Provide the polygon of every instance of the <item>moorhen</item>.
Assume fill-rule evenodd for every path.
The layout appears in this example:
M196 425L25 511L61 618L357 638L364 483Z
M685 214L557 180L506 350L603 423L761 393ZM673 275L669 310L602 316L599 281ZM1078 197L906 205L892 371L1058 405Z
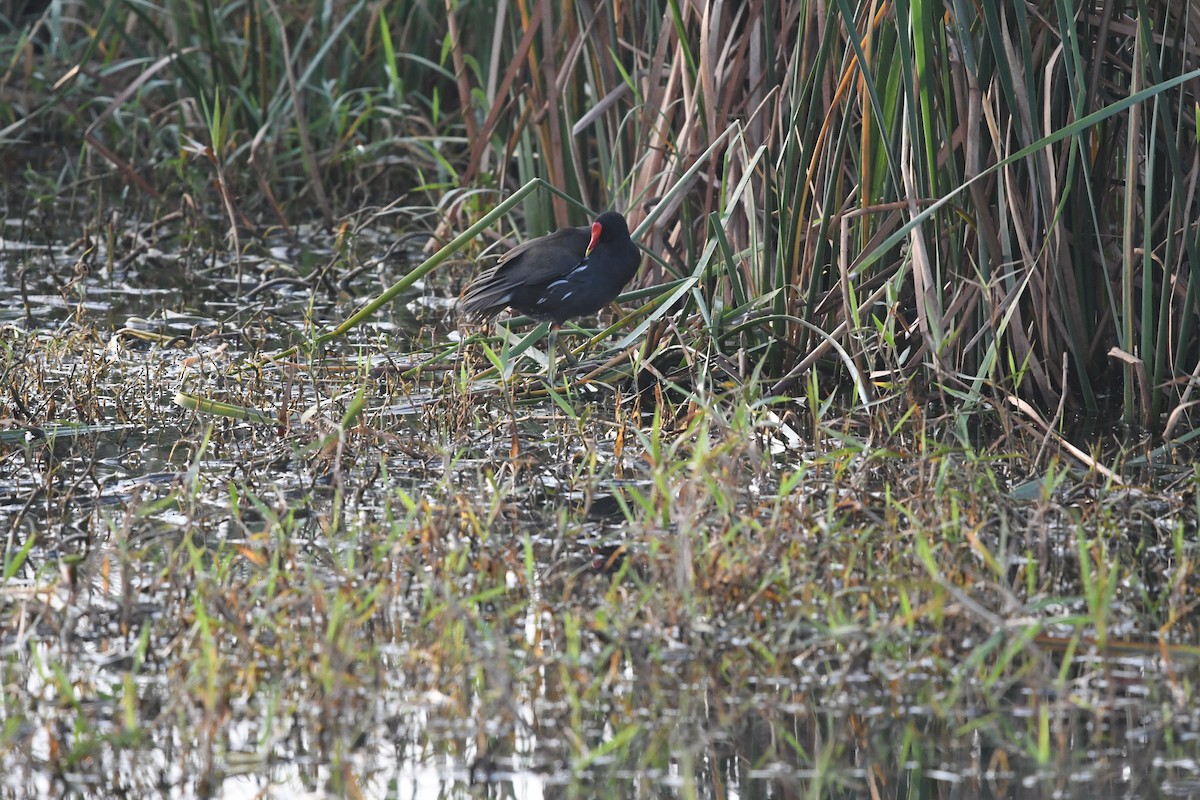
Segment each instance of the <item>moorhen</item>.
M641 260L641 254L631 238L626 220L619 212L609 211L599 215L590 227L569 227L524 243L506 252L497 263L478 276L467 289L462 306L464 314L477 319L486 319L509 307L526 316L551 323L548 377L553 382L557 331L567 319L593 314L614 300L636 272Z

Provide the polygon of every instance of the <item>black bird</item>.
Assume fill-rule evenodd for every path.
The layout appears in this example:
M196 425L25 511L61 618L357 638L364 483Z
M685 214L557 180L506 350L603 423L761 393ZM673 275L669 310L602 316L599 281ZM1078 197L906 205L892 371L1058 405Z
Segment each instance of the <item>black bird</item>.
M549 378L553 381L556 332L566 320L595 313L614 300L636 273L641 260L641 253L631 239L625 217L611 210L599 215L590 227L563 228L551 234L525 242L509 251L493 266L481 273L467 288L462 305L464 314L477 319L486 319L509 307L526 316L551 323Z

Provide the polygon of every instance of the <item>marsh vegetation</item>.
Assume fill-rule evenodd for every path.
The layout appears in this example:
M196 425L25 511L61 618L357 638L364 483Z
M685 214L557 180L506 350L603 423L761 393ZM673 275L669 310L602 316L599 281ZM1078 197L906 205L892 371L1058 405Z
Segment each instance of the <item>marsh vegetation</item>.
M0 439L0 796L698 797L1191 796L1200 793L1195 432L1197 22L1180 4L990 4L425 2L249 3L26 2L4 7L0 115L6 213L0 241L2 404ZM545 328L517 318L481 328L459 324L456 299L473 274L504 248L609 208L626 212L645 261L619 306L562 331L580 361L545 382Z

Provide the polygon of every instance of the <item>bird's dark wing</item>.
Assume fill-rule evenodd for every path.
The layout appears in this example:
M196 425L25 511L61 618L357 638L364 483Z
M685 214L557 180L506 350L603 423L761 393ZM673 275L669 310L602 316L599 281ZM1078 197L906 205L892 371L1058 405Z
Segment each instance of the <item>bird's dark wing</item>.
M512 300L514 293L524 287L539 286L558 279L572 270L584 258L590 239L590 228L561 228L554 233L527 241L506 252L497 263L480 274L467 289L462 306L463 312L468 316L484 318L499 312Z
M497 275L504 275L512 270L521 272L519 284L529 286L544 284L561 277L571 271L584 257L591 238L590 227L569 227L562 228L551 234L522 243L505 253L496 265Z

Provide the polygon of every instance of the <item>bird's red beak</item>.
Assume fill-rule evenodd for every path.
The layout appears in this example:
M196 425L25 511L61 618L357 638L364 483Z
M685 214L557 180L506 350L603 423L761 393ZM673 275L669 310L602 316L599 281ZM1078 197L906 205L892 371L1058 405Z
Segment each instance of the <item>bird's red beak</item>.
M591 229L591 239L585 254L585 258L589 256L598 243L602 230L602 225L598 222L593 222Z

